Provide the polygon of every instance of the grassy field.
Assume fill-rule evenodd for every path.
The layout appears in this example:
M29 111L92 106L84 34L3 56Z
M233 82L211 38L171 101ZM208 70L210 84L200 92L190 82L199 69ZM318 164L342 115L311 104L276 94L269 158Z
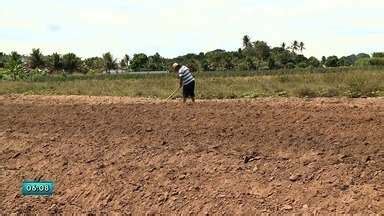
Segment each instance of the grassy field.
M380 69L357 69L353 70L349 70L333 72L332 71L315 73L307 71L295 71L265 75L261 73L237 72L239 73L202 73L196 74L197 82L197 92L198 98L207 99L237 98L278 97L367 97L371 97L384 96L384 71ZM177 87L178 80L173 74L161 75L125 75L109 76L105 75L99 76L72 76L64 78L60 76L45 78L35 82L27 81L0 81L0 94L24 94L47 95L91 95L144 97L165 98Z

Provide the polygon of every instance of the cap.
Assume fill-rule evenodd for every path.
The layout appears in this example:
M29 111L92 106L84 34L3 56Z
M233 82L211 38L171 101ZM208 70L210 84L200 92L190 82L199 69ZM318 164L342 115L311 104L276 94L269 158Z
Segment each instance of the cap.
M178 66L180 65L178 63L174 63L172 66L174 69Z

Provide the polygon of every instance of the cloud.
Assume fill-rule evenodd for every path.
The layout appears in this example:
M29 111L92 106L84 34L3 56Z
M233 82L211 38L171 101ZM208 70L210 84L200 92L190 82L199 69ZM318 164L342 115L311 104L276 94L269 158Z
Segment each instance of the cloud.
M49 27L47 27L49 31L53 32L57 32L61 30L61 26L53 24L49 25L47 26Z

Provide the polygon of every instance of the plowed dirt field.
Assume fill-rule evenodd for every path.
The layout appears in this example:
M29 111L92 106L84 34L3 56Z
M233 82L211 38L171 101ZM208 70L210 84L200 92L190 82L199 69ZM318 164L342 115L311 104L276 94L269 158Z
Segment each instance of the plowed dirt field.
M192 106L176 102L109 97L60 96L17 96L0 96L0 213L6 215L11 213L60 214L114 214L151 215L164 214L202 215L233 214L251 215L258 214L354 214L384 214L384 99L275 99L215 101L200 101ZM20 190L23 179L42 179L55 181L56 187L54 197L48 198L22 197Z

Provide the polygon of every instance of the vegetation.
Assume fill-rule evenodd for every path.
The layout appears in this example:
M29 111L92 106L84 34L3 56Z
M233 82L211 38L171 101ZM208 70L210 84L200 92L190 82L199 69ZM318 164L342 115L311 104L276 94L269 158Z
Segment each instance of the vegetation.
M104 70L109 74L111 70L113 70L117 69L118 66L117 61L112 55L110 52L106 52L108 53L103 54L103 60Z
M44 57L42 53L41 54L40 49L33 49L31 55L30 53L29 63L29 67L33 69L39 68L43 68L45 65Z
M23 56L15 52L8 54L0 52L0 94L18 93L31 94L73 94L96 95L140 96L166 98L176 83L174 74L152 75L134 75L129 73L111 76L111 72L132 71L167 71L173 62L178 62L189 66L198 78L198 89L200 98L236 98L268 96L327 97L335 96L362 97L383 96L384 84L384 74L381 70L384 66L384 53L376 52L371 55L363 53L340 57L336 56L323 57L319 59L312 56L308 58L302 54L305 49L305 43L296 40L290 43L283 42L280 47L271 47L264 41L253 41L247 35L242 38L242 47L235 51L227 51L219 49L204 53L194 54L188 54L171 59L164 58L158 52L151 56L141 53L131 56L125 55L118 61L109 51L100 57L94 57L83 59L71 52L63 55L56 53L46 56L41 53L40 49L35 49L27 56Z
M63 55L62 60L62 64L63 70L69 73L72 73L76 71L81 71L81 65L82 63L80 58L78 57L73 53L70 53Z
M243 47L235 51L227 51L219 49L204 53L194 54L193 53L171 59L162 57L159 53L149 56L143 53L134 54L132 58L128 55L124 55L119 61L109 52L105 53L100 57L94 57L83 59L79 58L73 53L69 53L62 55L55 53L48 56L44 56L39 49L33 49L29 56L22 56L14 52L8 55L0 52L0 68L4 68L7 72L2 72L1 78L15 80L28 77L27 75L23 76L17 73L29 73L30 70L39 69L45 72L41 74L64 74L69 75L74 73L91 74L100 74L104 73L108 74L112 71L166 71L173 62L178 62L187 65L194 71L203 71L207 72L220 71L268 71L286 69L312 69L316 68L353 67L384 66L384 53L373 53L372 58L370 55L363 53L340 57L336 56L323 57L319 61L315 56L307 57L302 54L305 49L305 43L296 40L291 43L284 42L280 47L271 47L264 41L252 41L250 37L245 35L242 40Z
M301 97L369 97L384 96L384 74L381 69L372 68L370 69L322 69L312 72L307 69L300 69L276 71L274 75L264 75L270 73L231 72L197 73L197 93L198 97L203 99L242 98L273 97L284 97L288 96ZM0 94L10 94L14 93L23 94L64 95L98 95L144 97L165 98L177 87L177 77L173 74L133 75L126 74L113 76L107 75L78 75L66 76L62 75L45 77L36 82L20 81L0 81Z

